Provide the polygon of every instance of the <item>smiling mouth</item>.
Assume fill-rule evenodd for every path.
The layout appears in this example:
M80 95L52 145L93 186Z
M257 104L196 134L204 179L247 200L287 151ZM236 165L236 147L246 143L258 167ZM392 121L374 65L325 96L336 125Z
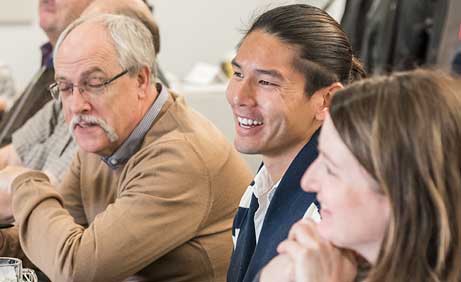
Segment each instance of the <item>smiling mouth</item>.
M238 123L239 121L239 126L245 128L252 128L260 126L264 124L262 121L255 120L247 118L239 117L237 117Z

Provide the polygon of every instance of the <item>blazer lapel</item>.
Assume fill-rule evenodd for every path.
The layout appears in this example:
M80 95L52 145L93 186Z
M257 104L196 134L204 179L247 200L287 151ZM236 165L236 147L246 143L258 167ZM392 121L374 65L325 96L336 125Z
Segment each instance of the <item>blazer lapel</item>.
M311 203L316 203L316 193L305 193L300 186L300 181L305 171L318 155L318 149L317 151L319 129L311 138L294 159L281 181L268 208L263 225L257 246L253 254L253 258L250 262L245 277L243 281L250 282L257 274L273 257L277 255L276 249L279 243L287 238L289 230L294 223L301 219Z

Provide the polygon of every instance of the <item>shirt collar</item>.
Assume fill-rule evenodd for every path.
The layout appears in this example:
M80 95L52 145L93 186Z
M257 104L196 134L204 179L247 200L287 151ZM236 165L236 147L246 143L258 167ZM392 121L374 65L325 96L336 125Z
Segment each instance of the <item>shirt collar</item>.
M53 66L53 48L50 42L49 42L45 44L44 44L40 47L42 56L41 65L43 67L47 68L52 68Z
M152 125L169 96L167 88L159 83L158 82L156 86L159 93L159 95L155 101L145 115L141 121L121 146L110 156L100 158L112 169L116 169L124 164L136 153L140 146L145 136Z
M266 167L262 166L260 170L258 172L254 179L254 186L253 194L254 192L256 198L260 198L264 195L268 193L269 193L269 198L272 198L273 194L278 186L280 182L280 180L276 183L274 184Z

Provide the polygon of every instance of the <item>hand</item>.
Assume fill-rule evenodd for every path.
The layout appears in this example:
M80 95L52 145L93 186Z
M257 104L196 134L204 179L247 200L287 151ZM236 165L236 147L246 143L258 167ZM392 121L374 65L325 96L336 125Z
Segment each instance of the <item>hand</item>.
M14 222L14 219L12 209L12 189L11 185L14 180L17 176L31 170L23 167L19 167L9 166L4 169L0 171L0 223L4 224L6 223L10 223Z
M301 220L291 228L288 239L279 244L278 251L283 255L289 256L292 262L294 279L295 282L345 282L354 281L357 274L357 263L352 251L348 251L340 249L334 246L329 242L320 237L316 229L316 224L310 220Z
M259 282L289 282L293 281L292 264L291 258L287 255L278 255L271 260L262 270Z

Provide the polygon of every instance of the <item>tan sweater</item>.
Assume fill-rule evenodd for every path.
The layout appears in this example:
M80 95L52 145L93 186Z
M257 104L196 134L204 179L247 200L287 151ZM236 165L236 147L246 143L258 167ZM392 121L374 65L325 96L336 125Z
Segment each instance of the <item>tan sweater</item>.
M45 175L38 172L24 173L14 180L13 209L18 226L22 248L31 261L56 282L67 281L122 281L129 277L126 281L224 281L232 249L231 232L232 220L242 194L252 177L245 163L220 132L207 120L186 106L182 98L171 96L164 106L159 116L145 138L142 146L121 169L113 171L97 155L79 152L57 192L49 183ZM3 247L13 250L14 240L7 231L3 237L12 240L10 244L4 242Z

